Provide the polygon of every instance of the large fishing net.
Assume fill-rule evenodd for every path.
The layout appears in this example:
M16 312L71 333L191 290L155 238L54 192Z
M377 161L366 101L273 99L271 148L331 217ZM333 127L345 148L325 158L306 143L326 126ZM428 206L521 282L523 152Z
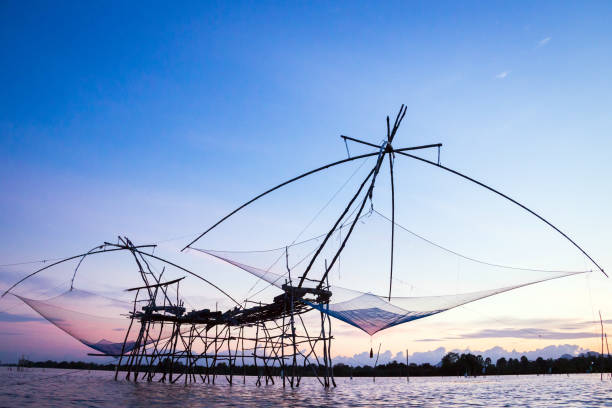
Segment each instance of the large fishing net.
M443 312L462 305L498 294L542 282L583 273L584 271L577 272L561 272L542 278L509 286L467 293L432 296L410 297L393 297L389 298L370 293L353 290L334 285L327 286L333 295L328 303L320 304L307 302L310 306L360 329L371 335L388 328L404 323ZM241 263L221 255L217 252L201 250L198 250L244 270L278 288L287 282L288 276ZM305 287L310 287L313 283L307 283Z
M200 253L248 272L258 278L244 296L248 299L254 299L263 292L281 289L284 284L298 285L305 271L310 272L300 284L304 287L322 287L330 290L332 294L328 304L308 303L314 308L358 328L371 335L385 329L446 311L475 301L534 284L589 272L578 269L571 271L555 268L526 268L503 265L478 259L452 250L395 222L395 269L393 277L389 278L388 241L371 238L387 235L392 221L382 213L372 209L357 219L358 234L354 234L342 252L342 256L335 259L335 255L347 233L352 220L346 221L329 234L324 234L282 247L267 250L235 251L190 248ZM393 284L393 296L382 294L391 291L389 279ZM330 261L335 261L332 268L327 268ZM317 260L312 261L318 252Z
M388 250L378 241L358 242L361 236L375 236L390 224L388 218L373 210L358 219L360 229L367 232L355 237L356 245L347 247L326 278L322 279L328 259L332 259L350 223L341 224L328 238L327 245L321 248L327 233L274 249L251 251L217 251L192 248L196 252L218 262L208 272L220 276L226 272L222 267L239 268L254 276L255 280L243 288L245 279L235 279L234 295L241 288L245 291L240 299L265 302L280 291L284 284L297 285L304 271L310 267L311 272L301 284L305 287L323 287L332 293L329 303L306 302L309 306L364 331L371 335L388 328L436 314L488 297L538 283L588 272L584 271L541 270L510 267L483 261L454 252L398 224L396 235L396 271L392 280L394 285L393 296L383 296L388 280L385 263L373 260L378 256L385 259ZM131 321L129 317L134 308L142 308L145 304L119 300L74 288L49 299L36 300L22 295L16 296L50 322L84 344L106 355L117 355L129 352L135 345L139 330L128 330ZM413 287L430 280L434 273L437 278L432 288L413 292ZM226 306L209 299L197 303L222 309ZM171 334L171 327L166 325L156 337L163 340ZM461 288L450 284L461 269ZM311 263L313 256L320 248L321 252L317 261ZM177 302L187 301L183 296Z

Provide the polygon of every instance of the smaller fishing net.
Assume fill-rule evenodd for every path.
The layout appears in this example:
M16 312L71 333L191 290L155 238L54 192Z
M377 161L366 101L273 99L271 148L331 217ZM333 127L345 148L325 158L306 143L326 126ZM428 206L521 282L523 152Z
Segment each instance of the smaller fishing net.
M133 329L126 340L126 333L130 323L128 313L134 308L132 303L108 298L78 289L72 289L57 296L46 300L37 300L17 295L16 296L44 318L85 345L104 354L115 355L129 351L134 347L138 331ZM122 348L125 339L125 349Z

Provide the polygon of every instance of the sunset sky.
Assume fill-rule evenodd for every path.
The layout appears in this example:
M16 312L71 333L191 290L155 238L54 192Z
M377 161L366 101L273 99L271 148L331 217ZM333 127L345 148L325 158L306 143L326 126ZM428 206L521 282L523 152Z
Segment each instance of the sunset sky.
M124 234L137 243L159 243L158 253L195 270L240 299L256 281L251 275L181 247L232 209L262 191L300 173L348 156L340 133L379 144L386 133L385 118L407 104L407 113L393 146L398 147L442 142L441 163L492 185L540 213L572 237L605 268L610 266L612 143L612 34L610 2L533 2L388 2L382 4L354 2L332 5L325 2L298 2L281 7L275 2L152 3L148 6L83 2L24 4L4 1L0 5L0 42L4 62L0 66L0 290L44 264L26 263L77 254ZM483 351L498 346L520 352L558 345L559 353L599 348L598 310L612 328L612 282L596 271L509 292L370 336L341 322L335 323L335 356L353 356L379 343L393 356L408 349L410 353L458 349ZM555 270L596 269L579 251L536 218L488 192L430 166L398 157L396 173L397 223L459 253L496 264ZM372 160L327 171L261 200L197 243L200 248L239 250L278 248L325 232L371 166ZM537 280L543 274L477 267L398 232L395 296L419 296L461 293ZM41 318L13 296L0 298L0 361L15 361L21 353L35 359L86 359L87 348ZM359 225L333 283L360 291L385 294L388 289L388 224L374 214ZM118 255L85 264L74 286L125 300L123 289L140 283L130 258ZM74 263L32 279L14 293L42 300L69 289ZM202 307L218 302L219 294L195 281L184 286L184 294ZM389 216L389 185L386 167L373 200L374 209ZM248 260L261 267L271 259L255 255ZM350 154L370 151L350 144ZM422 155L436 161L434 151Z

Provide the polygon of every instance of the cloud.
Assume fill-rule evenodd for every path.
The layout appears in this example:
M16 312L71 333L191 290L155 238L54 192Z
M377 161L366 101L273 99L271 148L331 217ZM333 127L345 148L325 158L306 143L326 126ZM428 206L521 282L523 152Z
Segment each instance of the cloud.
M446 354L446 350L444 347L440 347L434 350L425 352L415 352L411 354L409 359L410 363L420 364L427 363L436 364L441 361L442 357Z
M504 316L494 319L484 319L476 321L474 325L480 325L488 327L497 325L501 322L509 326L518 327L535 327L566 330L574 330L591 328L595 325L599 327L601 321L597 320L581 320L562 318L521 318L513 316ZM612 319L603 320L603 324L612 324ZM533 331L537 329L529 329Z
M551 38L552 37L547 37L539 41L537 47L542 47L546 45L550 42Z
M24 333L16 332L10 332L0 331L0 336L18 336L23 334Z
M472 333L465 334L458 337L453 337L453 339L464 338L462 339L473 338L515 338L532 339L536 338L547 339L573 339L599 337L597 333L587 332L559 331L542 329L528 328L524 328L522 329L487 329Z
M489 357L494 361L501 357L510 358L520 358L521 356L525 356L530 360L534 360L540 357L545 359L552 358L558 358L565 355L576 356L589 351L576 345L565 344L563 345L552 345L531 351L518 351L516 350L508 351L498 346L492 348L484 351L454 350L452 351L463 353L470 352L477 355L482 355L484 358Z
M438 364L447 352L466 353L470 353L483 356L483 358L489 357L494 362L501 357L510 358L519 358L524 355L530 360L534 360L540 357L545 359L552 358L558 358L565 355L578 356L589 351L577 345L564 344L562 345L552 345L542 348L530 351L506 350L500 346L496 346L484 351L472 350L468 348L463 350L458 349L446 350L443 346L434 350L423 352L415 352L409 355L409 359L410 363L421 364L425 363ZM362 365L360 366L368 365L373 366L375 361L376 355L371 359L368 351L350 356L337 356L333 358L333 364L342 363L353 366ZM386 364L392 361L405 362L405 355L402 351L395 355L389 350L380 353L378 364Z
M503 79L507 77L510 72L511 71L503 71L496 75L495 78L499 79Z
M32 316L17 314L11 314L3 312L0 312L0 322L9 322L13 323L22 322L41 321L45 321L45 319L41 317Z
M576 321L571 322L567 320L566 324L553 323L554 328L550 329L543 328L544 324L540 325L537 329L532 327L520 328L483 329L475 332L436 338L426 338L415 340L419 342L438 342L451 340L470 339L501 338L530 339L550 339L555 340L574 339L593 338L601 335L594 331L588 331L590 326L593 326L594 322L584 321L580 322ZM540 319L534 319L535 322Z
M594 320L590 321L586 321L580 323L582 324L587 325L598 325L600 324L600 320ZM612 324L612 319L605 319L601 321L605 324Z

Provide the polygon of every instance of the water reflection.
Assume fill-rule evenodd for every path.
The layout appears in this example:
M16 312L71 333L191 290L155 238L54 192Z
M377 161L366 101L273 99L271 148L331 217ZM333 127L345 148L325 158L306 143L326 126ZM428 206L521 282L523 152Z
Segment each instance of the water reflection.
M231 387L222 381L216 385L197 384L188 386L153 383L138 383L116 382L112 380L113 373L106 372L78 370L30 369L24 372L8 371L4 366L0 372L0 406L35 406L39 407L76 406L108 407L113 406L146 407L168 406L197 407L201 406L288 407L352 406L357 407L383 406L388 407L422 406L431 407L463 407L468 406L501 407L517 406L546 407L561 406L565 407L612 406L612 381L600 381L599 374L533 376L510 376L467 378L448 377L412 378L408 384L405 378L377 378L375 383L369 378L337 378L338 388L325 391L314 379L304 378L299 389L283 388L279 385L255 387L253 378L247 378L247 385L240 383Z

